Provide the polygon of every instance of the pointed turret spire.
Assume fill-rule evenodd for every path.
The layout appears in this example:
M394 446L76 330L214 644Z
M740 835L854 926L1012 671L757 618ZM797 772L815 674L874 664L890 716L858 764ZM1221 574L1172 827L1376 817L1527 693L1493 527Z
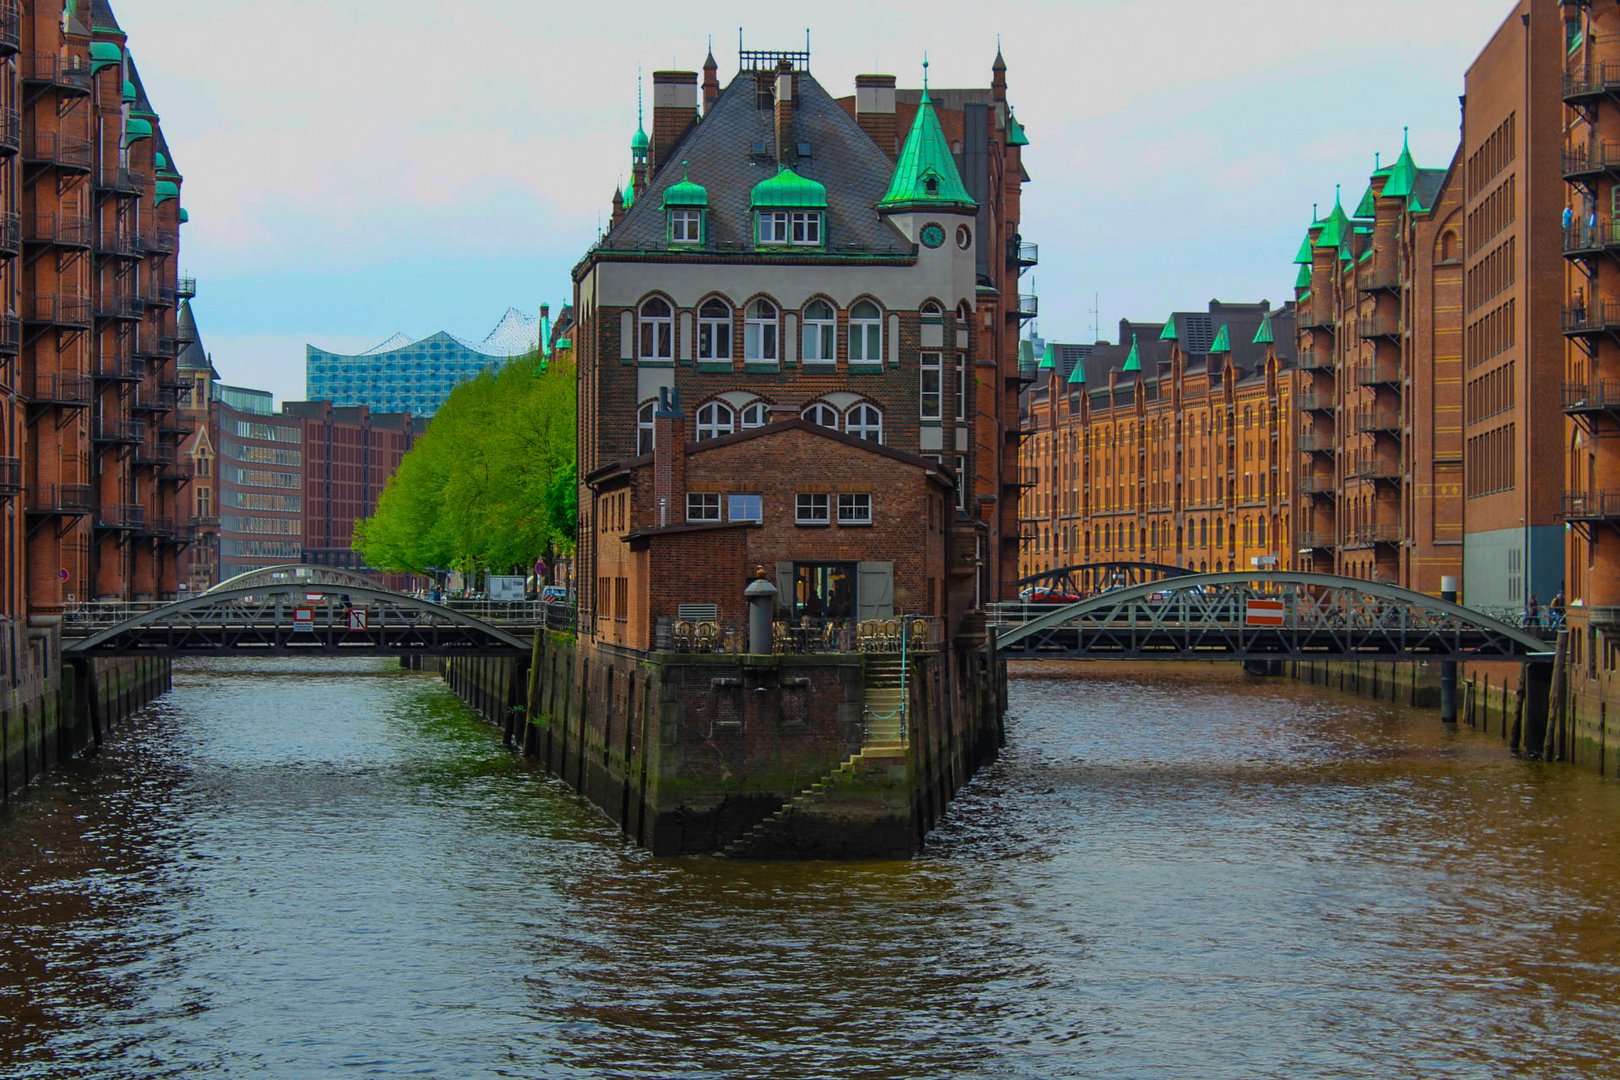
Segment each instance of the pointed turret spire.
M1138 335L1133 332L1131 349L1121 371L1128 373L1141 371L1141 362Z
M1264 316L1262 321L1253 340L1254 344L1272 345L1275 341L1272 325L1272 314L1268 311Z
M997 39L997 52L992 67L992 96L994 100L1001 101L1006 99L1006 73L1007 67L1003 58L1001 48L1000 35Z
M1415 189L1418 170L1409 148L1409 128L1403 126L1403 149L1396 162L1390 167L1388 179L1382 192L1383 197L1408 198Z
M1173 313L1166 321L1160 336L1160 341L1165 341L1174 342L1178 341L1178 331Z
M1067 384L1072 387L1082 387L1086 386L1085 361L1085 356L1081 354L1076 360L1067 380Z
M913 207L976 210L976 204L963 184L932 104L927 82L928 60L923 60L924 86L917 113L898 160L892 180L887 192L877 205L880 210L898 210Z
M1044 371L1054 371L1056 367L1055 348L1052 344L1048 343L1045 347L1042 358L1039 364L1039 370Z

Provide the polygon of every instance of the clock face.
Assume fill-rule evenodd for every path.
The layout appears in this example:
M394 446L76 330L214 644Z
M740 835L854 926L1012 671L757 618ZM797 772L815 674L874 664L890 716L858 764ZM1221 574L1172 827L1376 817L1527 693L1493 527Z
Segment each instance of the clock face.
M929 248L939 248L945 240L945 233L942 227L936 223L929 223L921 230L921 242Z

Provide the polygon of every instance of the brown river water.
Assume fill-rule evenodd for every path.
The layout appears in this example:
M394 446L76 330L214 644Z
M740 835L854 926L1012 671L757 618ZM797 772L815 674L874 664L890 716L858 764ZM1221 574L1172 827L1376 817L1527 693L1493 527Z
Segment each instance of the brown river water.
M519 760L436 680L374 661L200 661L177 670L174 689L101 752L48 776L0 817L0 1077L1351 1077L1620 1077L1620 786L1571 769L1517 760L1486 735L1442 729L1435 716L1224 669L1053 667L1013 678L1008 750L961 794L923 856L903 863L787 864L655 859L626 844L595 810Z

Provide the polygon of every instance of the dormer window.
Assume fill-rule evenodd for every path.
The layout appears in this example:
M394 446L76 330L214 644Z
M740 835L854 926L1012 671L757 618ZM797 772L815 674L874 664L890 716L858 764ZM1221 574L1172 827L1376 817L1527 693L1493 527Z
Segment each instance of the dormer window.
M791 216L791 235L793 244L801 246L820 246L822 242L822 213L816 212L795 211Z
M776 175L756 185L751 192L751 206L755 213L756 245L762 247L823 248L825 243L826 188L818 182L799 175L790 169L781 168Z
M669 210L670 242L676 244L698 244L702 242L701 227L702 215L700 210L687 208Z
M683 178L664 192L663 204L667 217L668 240L671 245L698 245L704 243L704 227L708 204L706 189L689 178L687 163L683 162Z

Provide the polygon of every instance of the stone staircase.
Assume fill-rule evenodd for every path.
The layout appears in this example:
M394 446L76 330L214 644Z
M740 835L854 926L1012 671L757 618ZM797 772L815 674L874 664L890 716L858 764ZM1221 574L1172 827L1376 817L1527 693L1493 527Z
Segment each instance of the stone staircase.
M873 769L887 769L904 762L907 756L906 739L901 716L903 663L900 656L868 656L865 673L864 746L834 770L790 799L781 807L721 850L726 858L748 858L761 842L781 832L794 816L825 799L831 790Z

